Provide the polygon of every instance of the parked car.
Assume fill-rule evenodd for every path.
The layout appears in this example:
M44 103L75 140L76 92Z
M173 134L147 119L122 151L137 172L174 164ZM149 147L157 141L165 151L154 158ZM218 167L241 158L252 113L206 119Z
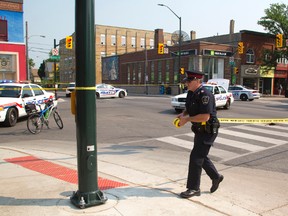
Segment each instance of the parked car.
M203 84L203 88L204 87L214 94L215 99L216 107L222 107L226 109L229 109L231 104L235 101L234 100L232 93L229 93L223 86L215 84ZM186 101L187 93L185 93L172 97L171 101L171 105L175 110L176 112L180 112L185 109L185 105Z
M97 98L114 98L116 97L123 98L127 96L127 92L126 90L121 88L117 88L111 85L107 84L97 84L96 87L96 94Z
M66 97L70 97L71 96L71 92L75 90L75 82L70 82L67 87L66 90L65 94L66 92Z
M246 100L253 101L254 99L258 99L260 98L260 94L258 90L256 90L242 86L243 85L232 85L234 86L229 86L228 91L232 93L235 100L237 100L248 101Z
M46 92L41 86L34 84L26 83L6 82L0 84L0 123L6 126L12 127L16 125L18 118L22 117L27 116L25 109L25 104L38 104L43 106L44 109L44 103L48 100L53 99L57 106L57 102L54 93Z

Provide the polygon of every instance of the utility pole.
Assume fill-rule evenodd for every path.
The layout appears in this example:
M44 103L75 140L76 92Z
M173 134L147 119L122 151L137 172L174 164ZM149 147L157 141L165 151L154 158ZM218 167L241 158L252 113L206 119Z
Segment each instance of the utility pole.
M77 147L78 186L78 191L74 193L70 200L76 207L83 208L93 206L105 203L107 200L106 196L99 190L98 186L97 163L96 127L96 108L95 85L95 43L94 4L94 0L76 0L75 8L75 14L76 20L75 24L76 46L76 110L76 125Z
M55 83L57 82L56 71L57 67L56 66L56 59L54 59L54 82L55 96L56 100L57 98L57 89L58 85ZM59 44L56 44L56 39L54 39L54 49L56 49Z

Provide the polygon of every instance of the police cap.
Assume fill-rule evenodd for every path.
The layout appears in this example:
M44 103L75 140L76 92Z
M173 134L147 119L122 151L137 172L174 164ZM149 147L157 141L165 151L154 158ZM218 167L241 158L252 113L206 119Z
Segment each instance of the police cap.
M186 76L183 80L183 82L191 81L195 79L202 79L204 75L204 73L199 71L185 71L186 75Z

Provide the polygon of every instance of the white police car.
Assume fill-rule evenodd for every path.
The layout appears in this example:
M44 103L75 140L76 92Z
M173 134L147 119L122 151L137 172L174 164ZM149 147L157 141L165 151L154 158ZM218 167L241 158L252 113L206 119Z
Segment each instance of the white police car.
M96 87L96 94L97 98L114 98L116 97L123 98L127 96L127 91L125 89L117 88L111 85L107 84L97 84Z
M7 127L15 126L17 122L18 118L28 115L26 114L25 107L26 104L42 104L44 109L44 102L49 99L55 100L55 96L54 93L47 92L41 87L39 85L27 83L21 83L2 81L0 84L0 123ZM54 104L57 105L56 100Z
M223 86L215 84L202 84L205 88L214 94L215 99L216 107L222 107L226 109L229 109L231 104L235 101L234 100L232 93L229 93ZM180 112L185 109L185 105L186 101L187 93L184 93L171 98L171 105L175 110L176 112Z
M235 100L248 101L246 100L253 101L254 99L258 99L260 98L260 94L258 90L251 89L240 85L232 85L234 86L229 86L228 91L231 92L232 92L233 96L235 99Z

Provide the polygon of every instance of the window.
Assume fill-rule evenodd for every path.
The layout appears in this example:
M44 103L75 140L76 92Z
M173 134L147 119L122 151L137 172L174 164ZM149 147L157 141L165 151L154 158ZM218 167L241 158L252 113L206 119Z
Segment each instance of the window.
M111 45L114 46L116 45L116 36L115 35L111 35Z
M132 47L136 47L136 38L135 37L131 37L131 45Z
M141 48L145 48L145 38L140 38L140 44Z
M255 59L253 58L255 58L254 53L255 52L251 49L248 49L247 53L246 51L246 63L254 63Z
M141 84L142 72L142 63L140 63L142 62L138 63L138 84Z
M130 84L130 69L131 65L128 65L127 72L127 83Z
M150 39L150 40L149 44L150 42L149 46L150 44L150 49L154 49L154 39Z
M121 46L126 46L126 36L122 36L121 39Z
M33 95L32 91L31 90L29 85L25 85L23 88L22 97L32 97Z
M221 86L218 86L219 89L221 94L223 94L227 93L225 89Z
M105 34L101 34L100 37L100 39L101 45L105 45L106 43L105 44L106 38Z
M106 57L106 54L103 50L101 53L101 57Z
M165 82L168 84L170 80L169 78L170 72L170 63L168 59L166 62L165 78Z
M35 96L42 95L44 94L42 90L37 86L35 85L31 85L32 88L34 92Z
M162 62L160 61L158 61L158 83L161 84L162 82Z
M151 62L151 84L154 84L155 80L155 73L154 62Z

